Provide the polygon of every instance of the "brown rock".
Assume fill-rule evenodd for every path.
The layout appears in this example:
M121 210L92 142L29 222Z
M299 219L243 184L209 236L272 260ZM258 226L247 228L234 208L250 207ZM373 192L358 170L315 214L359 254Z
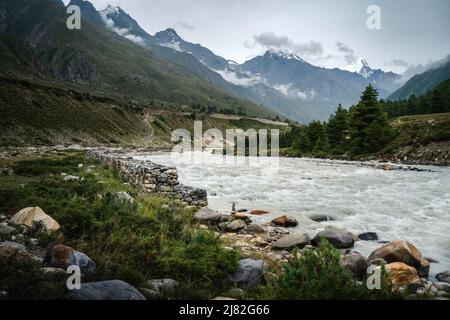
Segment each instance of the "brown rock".
M32 228L33 223L37 222L41 222L46 227L48 231L57 231L60 227L59 223L51 217L44 212L41 208L37 207L28 207L30 208L25 208L16 213L10 220L11 223L18 225L24 225Z
M45 260L45 262L52 266L57 267L61 267L63 268L69 265L72 256L75 251L73 248L63 245L56 245L48 250Z
M233 218L236 220L242 220L246 222L247 223L251 223L251 220L249 216L245 214L241 213L237 213L233 215Z
M398 262L402 262L417 269L421 267L422 258L422 254L415 246L408 242L404 240L395 240L391 242L374 251L368 258L369 261L379 258L385 259L388 263Z
M401 286L413 284L419 284L421 283L419 275L416 269L402 262L395 262L385 266L386 270L388 273L392 284L397 286Z
M271 213L263 210L253 210L249 213L252 215L265 215Z
M298 224L297 220L294 219L285 215L280 217L279 217L271 221L274 224L278 226L287 227L296 227Z

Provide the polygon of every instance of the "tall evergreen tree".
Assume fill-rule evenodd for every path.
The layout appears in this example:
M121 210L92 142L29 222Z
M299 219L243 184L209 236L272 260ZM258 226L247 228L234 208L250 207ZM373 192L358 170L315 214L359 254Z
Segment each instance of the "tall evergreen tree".
M389 125L386 114L384 113L378 100L378 91L370 84L365 90L362 95L359 103L351 109L351 133L353 152L358 154L363 153L372 153L380 150L393 136L392 130Z
M327 135L329 143L331 146L331 151L335 154L342 154L346 152L348 148L348 141L350 129L349 124L349 118L348 111L340 104L334 115L331 116L326 127Z

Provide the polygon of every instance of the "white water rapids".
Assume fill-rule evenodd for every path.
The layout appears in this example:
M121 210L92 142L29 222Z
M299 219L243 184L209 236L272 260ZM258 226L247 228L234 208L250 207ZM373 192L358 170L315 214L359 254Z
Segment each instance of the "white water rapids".
M262 223L284 214L295 217L299 222L298 230L313 236L327 225L341 227L357 234L364 232L376 232L382 240L405 239L416 245L425 257L430 257L440 262L431 265L432 274L450 269L450 167L419 167L425 169L431 169L433 172L399 171L386 171L367 166L362 163L312 159L280 158L278 164L270 161L257 164L252 161L250 165L247 158L226 157L215 155L203 155L203 161L186 161L187 154L141 155L136 158L177 167L180 182L186 185L206 189L210 208L229 214L233 201L238 209L259 209L270 211L270 215L258 217L251 217L254 222ZM367 256L376 248L382 245L376 242L359 241L354 248ZM307 217L313 214L324 214L334 217L336 221L317 223Z

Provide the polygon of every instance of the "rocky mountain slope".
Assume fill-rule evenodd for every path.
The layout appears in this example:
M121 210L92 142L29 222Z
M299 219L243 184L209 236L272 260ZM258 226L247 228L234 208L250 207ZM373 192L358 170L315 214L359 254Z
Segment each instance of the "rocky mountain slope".
M148 50L128 39L108 30L103 24L99 24L99 16L85 1L82 7L83 11L82 30L68 30L66 23L67 14L63 2L55 0L19 1L6 0L1 2L0 13L0 44L2 48L0 73L13 78L27 78L61 85L105 96L112 96L116 99L146 101L156 100L180 106L198 104L215 107L219 110L242 110L248 114L274 116L276 114L268 109L245 100L239 99L193 74L184 68L158 57Z
M240 65L217 55L204 46L186 41L179 36L175 30L171 28L158 32L153 36L145 32L134 19L119 7L109 6L100 13L109 28L122 36L133 39L154 52L160 57L181 65L193 72L200 77L238 96L270 107L277 112L285 116L305 123L316 119L325 120L336 108L339 103L346 105L354 104L365 87L371 83L378 89L382 98L386 97L400 86L399 80L400 76L391 72L371 69L366 60L356 72L350 72L338 69L326 69L311 65L293 53L274 50L269 50L264 55L250 60Z

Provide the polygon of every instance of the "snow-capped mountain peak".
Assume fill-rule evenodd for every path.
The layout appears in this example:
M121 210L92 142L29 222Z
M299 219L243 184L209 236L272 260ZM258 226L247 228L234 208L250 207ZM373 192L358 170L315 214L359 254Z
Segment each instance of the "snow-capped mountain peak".
M372 76L374 72L375 71L371 68L366 59L362 58L359 58L354 64L349 66L347 70L351 72L355 72L359 74L365 78L368 78Z
M305 62L300 56L293 51L292 50L282 49L284 50L278 49L271 49L267 51L266 50L265 56L279 58L289 60L296 60L300 62Z

